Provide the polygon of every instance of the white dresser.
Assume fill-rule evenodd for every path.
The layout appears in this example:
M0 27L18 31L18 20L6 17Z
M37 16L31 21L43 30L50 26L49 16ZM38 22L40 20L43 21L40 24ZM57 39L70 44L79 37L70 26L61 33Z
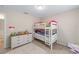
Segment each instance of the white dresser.
M14 48L22 45L27 43L32 42L32 34L27 34L29 35L25 35L13 36L11 38L11 48Z

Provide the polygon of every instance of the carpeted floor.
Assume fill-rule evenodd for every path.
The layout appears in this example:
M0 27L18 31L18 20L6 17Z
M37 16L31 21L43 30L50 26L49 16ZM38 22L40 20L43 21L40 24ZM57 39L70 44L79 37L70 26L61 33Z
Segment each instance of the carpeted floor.
M73 54L73 53L68 47L55 43L54 42L53 47L52 54ZM38 46L44 50L49 54L51 53L50 47L44 44L44 42L37 40L33 40L33 43Z
M10 49L8 49L0 48L0 54L4 54L10 51Z
M46 51L36 45L32 43L27 44L25 45L12 50L9 52L7 53L10 54L43 54L41 53L46 54L47 52Z
M22 46L9 51L7 54L52 54L50 53L55 54L73 54L70 50L70 49L64 46L58 44L54 44L53 49L52 51L51 51L49 46L46 45L42 42L37 40L33 40L33 42Z

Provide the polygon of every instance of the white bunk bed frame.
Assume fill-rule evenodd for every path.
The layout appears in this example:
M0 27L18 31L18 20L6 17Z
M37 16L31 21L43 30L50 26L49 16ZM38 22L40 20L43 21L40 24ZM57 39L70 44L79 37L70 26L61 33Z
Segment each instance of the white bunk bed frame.
M53 29L57 29L57 26L56 25L52 25L52 21L49 27L46 26L46 23L42 23L44 27L39 27L41 26L35 27L34 25L34 29L45 29L45 35L43 40L41 40L45 42L45 44L46 44L50 46L50 47L52 51L53 43L56 42L57 38L57 33L53 35L52 36L52 31ZM39 36L40 34L39 35L34 32L34 38L36 38L40 40L43 38L41 38L42 36L43 35ZM48 39L47 36L46 32L47 32L48 31L50 35L49 34ZM35 25L37 25L36 23ZM37 35L37 36L36 37L36 35Z

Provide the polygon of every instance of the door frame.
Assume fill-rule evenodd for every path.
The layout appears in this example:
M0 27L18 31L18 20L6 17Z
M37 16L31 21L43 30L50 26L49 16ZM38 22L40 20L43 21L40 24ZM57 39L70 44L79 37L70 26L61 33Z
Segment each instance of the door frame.
M4 46L3 44L4 48L7 48L7 41L6 32L7 32L6 29L7 31L6 26L6 18L4 14L5 19L4 20Z
M0 19L1 20L2 20L4 24L3 28L4 26L3 35L3 48L6 48L6 38L7 40L6 35L6 18L4 14L3 16L5 17L4 19Z

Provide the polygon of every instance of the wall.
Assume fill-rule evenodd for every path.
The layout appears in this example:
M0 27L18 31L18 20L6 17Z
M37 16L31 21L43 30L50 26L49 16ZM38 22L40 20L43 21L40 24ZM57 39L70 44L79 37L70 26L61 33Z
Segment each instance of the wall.
M79 44L79 9L74 9L76 10L73 10L66 12L53 16L52 17L53 19L53 17L57 19L58 23L58 41L56 41L60 44L67 45L69 41L70 42L74 43ZM49 21L47 20L51 19L51 16L49 17L42 21Z
M26 30L30 32L34 31L33 30L33 26L34 22L40 21L39 20L39 18L34 17L31 15L30 14L26 15L25 14L14 11L13 11L7 10L9 11L2 11L1 13L5 14L6 20L5 18L6 22L6 39L7 37L6 41L6 45L5 43L6 47L9 47L10 45L10 41L9 36L11 32L25 31ZM16 28L14 29L9 29L9 26L14 26Z

